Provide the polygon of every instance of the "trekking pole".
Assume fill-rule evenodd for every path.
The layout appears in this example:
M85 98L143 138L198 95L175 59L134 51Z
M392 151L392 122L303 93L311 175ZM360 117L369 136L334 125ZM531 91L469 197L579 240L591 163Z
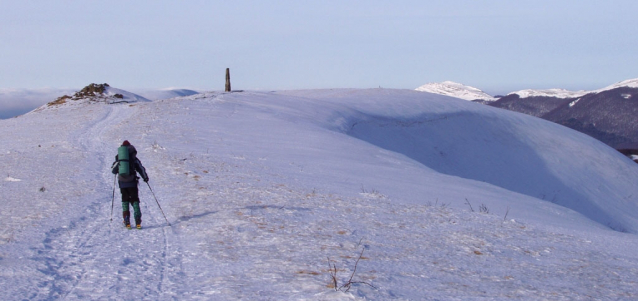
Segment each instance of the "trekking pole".
M171 226L170 222L169 222L164 213L154 193L149 183L147 182L146 182L151 192L154 197L154 200L155 198L157 205L158 203L158 206L166 220L168 225Z
M115 187L117 177L117 173L114 178L113 191L112 204L110 220L111 222L113 217L114 203Z

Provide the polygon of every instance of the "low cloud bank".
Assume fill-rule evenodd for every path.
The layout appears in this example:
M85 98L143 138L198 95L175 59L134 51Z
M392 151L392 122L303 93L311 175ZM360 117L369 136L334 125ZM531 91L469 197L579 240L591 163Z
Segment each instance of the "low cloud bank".
M75 89L55 89L52 88L48 89L0 89L0 119L6 119L24 114L61 96L67 94L72 94Z

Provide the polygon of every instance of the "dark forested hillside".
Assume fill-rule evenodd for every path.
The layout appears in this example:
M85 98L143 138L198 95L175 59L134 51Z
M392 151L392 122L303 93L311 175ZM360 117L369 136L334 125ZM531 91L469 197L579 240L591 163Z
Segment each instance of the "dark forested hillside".
M516 94L511 94L501 98L497 101L486 103L488 105L539 117L568 127L587 134L617 149L638 149L638 88L621 87L599 92L593 92L577 98L533 97L521 98Z

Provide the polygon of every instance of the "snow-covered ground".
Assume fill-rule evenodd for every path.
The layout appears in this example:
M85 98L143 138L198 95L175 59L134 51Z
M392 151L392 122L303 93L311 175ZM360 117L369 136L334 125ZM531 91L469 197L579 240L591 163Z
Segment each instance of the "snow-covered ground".
M473 300L496 299L572 300L629 300L638 298L638 166L629 159L588 136L536 118L444 96L405 90L370 89L366 90L337 89L333 90L228 93L212 92L158 101L111 104L71 101L0 122L0 164L4 173L0 178L0 299L5 300L123 300L133 299L156 300ZM125 230L121 224L121 209L110 168L118 146L124 139L135 145L151 179L150 184L171 226L167 224L148 186L141 184L143 230ZM356 265L352 287L335 291L331 275L335 266L338 287L348 282Z
M164 89L143 89L130 91L136 94L140 95L148 99L155 100L168 99L176 97L190 96L191 95L198 94L199 92L189 89L169 88Z

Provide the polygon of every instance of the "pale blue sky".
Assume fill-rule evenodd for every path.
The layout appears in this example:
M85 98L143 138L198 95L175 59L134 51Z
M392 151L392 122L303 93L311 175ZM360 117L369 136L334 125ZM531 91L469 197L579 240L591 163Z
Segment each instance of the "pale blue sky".
M66 1L0 1L0 88L80 88L92 82L105 82L122 89L175 87L208 90L223 90L225 67L231 68L233 89L291 89L348 87L361 88L381 87L413 89L425 83L450 80L473 86L494 94L529 88L597 89L622 80L638 77L638 0L594 0L392 1Z

